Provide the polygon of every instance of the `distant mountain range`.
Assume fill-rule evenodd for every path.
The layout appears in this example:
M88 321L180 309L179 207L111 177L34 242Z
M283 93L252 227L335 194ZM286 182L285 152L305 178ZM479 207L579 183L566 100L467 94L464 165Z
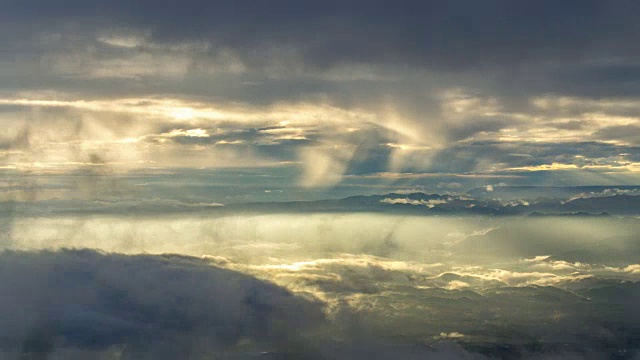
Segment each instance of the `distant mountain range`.
M331 200L244 204L231 206L227 208L257 211L284 212L385 212L392 213L457 215L455 214L486 215L575 216L597 216L618 215L631 216L640 215L640 186L607 187L601 186L579 187L513 187L501 186L489 190L485 188L475 189L463 194L427 194L419 192L405 194L395 193L367 196L354 196L341 199Z
M428 194L420 192L408 193L390 193L382 195L354 196L338 199L307 201L246 203L225 205L216 203L206 203L180 200L148 199L120 201L55 201L19 202L8 203L3 208L4 217L16 215L41 216L56 214L121 214L132 215L207 212L221 213L246 212L273 213L326 212L367 212L424 215L470 215L517 216L640 216L640 186L621 186L613 187L599 186L577 187L522 187L496 186L470 190L466 193L450 194Z
M493 199L498 198L504 200L533 200L541 198L558 199L567 199L578 196L604 196L618 194L631 194L640 195L640 186L566 186L562 187L544 186L488 186L470 190L466 194L474 198Z

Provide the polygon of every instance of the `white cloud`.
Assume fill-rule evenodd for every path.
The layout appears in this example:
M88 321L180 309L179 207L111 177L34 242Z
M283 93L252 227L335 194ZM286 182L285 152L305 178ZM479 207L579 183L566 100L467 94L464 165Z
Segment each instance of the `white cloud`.
M433 208L438 205L445 204L448 202L446 199L433 199L425 200L421 199L419 200L415 199L403 198L385 198L379 201L383 203L394 204L401 204L419 206L424 206L428 208Z
M191 137L206 138L210 137L206 130L197 128L195 129L186 129L188 130L180 129L175 129L170 131L170 132L161 134L158 136L163 137L178 137L182 136L187 137Z
M449 333L441 332L439 336L438 336L435 338L442 339L457 339L465 337L463 336L465 335L458 332L451 332Z

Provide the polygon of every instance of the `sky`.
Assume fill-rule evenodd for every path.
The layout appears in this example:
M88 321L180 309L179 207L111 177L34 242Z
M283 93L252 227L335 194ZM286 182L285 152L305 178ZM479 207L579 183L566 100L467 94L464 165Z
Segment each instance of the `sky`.
M240 1L65 1L3 0L0 15L0 123L5 130L0 135L0 167L5 185L17 181L45 182L45 176L96 175L112 178L127 174L189 178L195 173L213 183L225 181L229 192L242 186L254 189L251 199L259 199L268 190L297 189L300 198L375 192L375 188L446 188L484 186L492 184L579 185L637 185L640 172L640 57L638 16L640 5L635 1L425 1L341 1L305 2L281 0L266 2ZM262 182L275 174L277 187Z
M5 359L411 359L638 359L640 348L640 49L640 0L323 0L0 0L0 215L0 358Z

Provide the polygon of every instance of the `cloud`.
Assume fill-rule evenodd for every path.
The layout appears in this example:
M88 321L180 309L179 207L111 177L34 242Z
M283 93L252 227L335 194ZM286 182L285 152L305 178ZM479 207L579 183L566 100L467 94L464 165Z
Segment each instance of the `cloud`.
M620 125L618 126L613 126L604 128L599 130L594 134L594 138L599 139L612 140L633 145L640 145L639 139L640 137L640 125Z
M480 5L471 0L456 0L446 6L409 0L391 9L381 2L354 1L346 5L330 1L308 7L286 0L267 5L244 2L189 0L181 5L153 5L146 0L130 3L119 1L96 5L94 1L66 3L10 2L0 16L1 32L6 35L6 50L0 53L0 122L28 127L28 143L16 132L0 142L0 167L25 171L71 171L90 164L89 153L99 154L111 168L260 166L295 161L300 169L296 182L307 187L326 187L343 183L346 175L382 173L449 173L475 175L499 171L518 171L537 181L554 181L552 173L569 170L575 178L598 183L607 179L608 174L592 180L590 174L615 172L625 181L639 171L635 135L638 123L637 49L628 45L637 39L636 3L626 0L603 3L597 1L557 3L514 4L502 0ZM65 112L56 126L46 124L51 110ZM85 124L76 135L72 121ZM206 132L210 137L194 136L196 128ZM255 19L257 13L269 13L268 17ZM12 153L1 152L11 144Z
M247 63L255 63L272 54L266 44L271 43L281 50L300 57L317 66L329 66L337 63L370 61L406 63L457 69L488 64L510 64L541 56L563 62L576 58L595 48L622 55L633 54L624 44L636 33L627 27L633 20L634 3L627 1L603 4L598 2L569 2L561 6L547 1L539 3L514 5L503 1L480 5L470 1L455 1L448 6L408 0L392 10L380 3L371 4L357 1L343 7L333 1L305 7L292 1L278 1L268 6L254 3L219 1L214 3L192 0L183 6L169 4L154 7L150 2L141 1L134 3L116 2L97 8L90 3L77 2L69 6L72 10L65 13L58 11L60 4L55 1L43 8L33 1L11 3L6 12L14 20L35 19L38 31L53 19L61 19L81 25L83 21L100 20L97 25L136 29L140 31L150 30L149 42L170 44L184 41L205 40L217 47L237 51ZM115 41L111 38L110 44L138 45L140 41ZM263 19L252 18L251 14L268 12L273 16ZM529 20L530 13L546 19L545 23ZM602 35L605 29L618 35L614 40ZM254 20L252 28L246 27L246 21ZM365 41L370 37L376 38L377 44ZM529 49L524 55L518 51ZM186 9L196 9L195 14ZM257 49L250 52L251 45Z
M1 104L2 118L16 117L29 129L28 144L17 133L0 141L0 150L10 147L18 152L0 157L0 167L25 171L67 171L90 165L89 154L98 154L112 170L157 167L251 167L282 162L297 162L300 175L288 182L306 187L330 187L343 183L345 175L384 173L446 173L476 175L508 170L522 173L571 171L574 181L591 181L591 174L615 172L632 176L639 170L635 132L637 124L637 51L626 44L637 39L635 3L623 0L611 3L585 2L518 4L501 1L480 5L468 0L457 0L448 6L408 0L390 10L385 4L356 1L345 6L331 1L304 7L288 0L268 4L190 1L183 5L113 2L96 6L89 2L39 4L10 2L1 16L7 51L0 53ZM52 109L69 113L54 126L46 124ZM85 125L77 134L69 130L76 121ZM255 13L270 13L266 19L254 19ZM616 34L614 40L602 34Z
M419 206L424 206L428 208L433 208L437 205L445 204L448 202L448 198L440 199L432 199L426 200L422 199L418 200L417 199L401 198L385 198L379 201L383 203L394 204L399 204Z
M206 130L201 129L197 128L198 129L186 129L188 130L180 129L175 129L173 130L168 133L161 134L158 136L171 137L181 137L179 136L193 137L206 138L210 137Z
M320 305L297 297L286 290L248 276L211 266L205 261L182 256L165 256L103 254L87 250L63 250L55 252L4 252L0 254L0 308L0 350L24 354L52 354L58 351L84 350L109 352L118 349L123 358L137 358L143 354L159 358L187 358L208 352L219 352L249 345L254 351L290 349L303 342L304 333L311 331L324 320Z
M446 333L442 332L444 333L440 333L439 338L461 338L465 335L457 332Z
M304 172L300 180L300 184L305 187L332 186L338 184L341 180L356 149L353 145L328 145L321 148L308 148L300 152L300 159L304 165Z
M637 321L638 281L637 247L632 247L635 219L578 219L411 217L370 214L258 215L132 217L126 216L80 216L32 217L12 221L12 248L34 249L67 246L94 246L110 251L161 253L170 251L199 256L155 255L124 255L68 250L55 251L5 252L0 255L0 321L0 333L0 356L19 356L27 338L29 346L54 346L49 357L80 358L124 352L123 358L138 358L143 354L195 358L202 353L219 355L223 349L239 358L268 357L374 358L491 357L506 353L512 357L542 357L560 352L602 353L605 358L622 348L635 355L637 335L630 330ZM454 230L467 240L488 236L493 247L482 247L493 255L441 241ZM607 266L610 251L591 240L625 250L632 262ZM591 262L564 259L574 251L589 250L594 244L598 256ZM444 345L439 341L459 341L458 345Z

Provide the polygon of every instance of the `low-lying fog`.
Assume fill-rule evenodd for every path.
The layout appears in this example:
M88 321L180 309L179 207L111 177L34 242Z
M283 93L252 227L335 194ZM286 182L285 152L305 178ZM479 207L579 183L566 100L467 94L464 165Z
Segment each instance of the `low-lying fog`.
M0 254L0 306L0 329L23 329L19 331L0 330L0 350L19 356L50 337L47 353L67 357L100 354L109 358L136 358L136 347L148 349L148 338L160 339L156 358L170 348L188 356L224 349L225 356L283 356L334 358L393 358L397 356L489 357L566 356L602 358L632 358L640 345L640 238L640 220L634 218L546 217L495 218L485 217L415 217L365 214L237 215L214 218L206 215L147 217L93 216L14 218L6 222L0 243L6 251ZM173 253L190 257L150 256ZM100 252L62 250L89 248ZM46 323L46 336L37 332ZM73 284L63 279L75 275ZM220 321L226 324L224 332L219 327Z

